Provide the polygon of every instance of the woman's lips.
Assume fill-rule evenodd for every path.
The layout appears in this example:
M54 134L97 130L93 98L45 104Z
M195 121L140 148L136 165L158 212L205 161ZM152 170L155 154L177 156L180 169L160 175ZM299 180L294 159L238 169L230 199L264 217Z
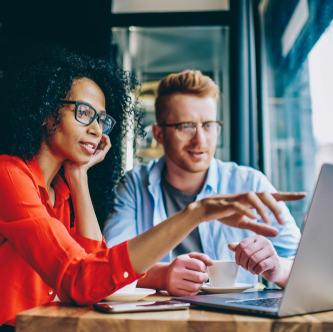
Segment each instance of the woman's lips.
M95 144L80 142L81 147L90 154L94 154L95 150Z

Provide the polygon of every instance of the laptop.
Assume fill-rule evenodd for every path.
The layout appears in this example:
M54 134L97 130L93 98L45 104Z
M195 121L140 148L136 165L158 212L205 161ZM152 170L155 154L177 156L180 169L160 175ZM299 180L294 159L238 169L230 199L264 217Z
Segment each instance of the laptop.
M323 164L309 209L303 225L302 236L296 255L289 279L284 290L261 291L238 293L201 295L173 298L178 301L182 301L203 307L215 308L219 310L273 317L282 317L333 310L333 165Z

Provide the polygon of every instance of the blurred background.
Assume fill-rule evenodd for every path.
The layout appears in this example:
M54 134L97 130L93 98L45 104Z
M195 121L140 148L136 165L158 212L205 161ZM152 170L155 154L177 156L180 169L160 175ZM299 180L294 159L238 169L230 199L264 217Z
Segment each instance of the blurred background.
M163 153L162 147L158 146L152 135L151 127L155 122L155 100L156 90L161 79L171 73L180 72L187 69L196 69L211 77L215 81L222 91L219 99L218 112L219 119L227 123L229 111L223 111L228 109L228 95L223 92L221 87L229 85L229 28L225 26L195 26L173 27L136 27L132 26L128 28L112 27L113 57L119 65L133 73L141 83L141 93L139 97L139 101L145 112L145 126L147 134L144 141L140 142L137 154L140 158L133 161L134 165L140 162L147 163L152 159L161 157ZM222 159L228 160L228 134L228 124L223 129L217 148L216 157ZM127 166L132 168L132 163Z
M151 126L155 121L154 112L155 91L160 79L169 74L187 69L198 69L213 79L221 90L218 107L218 118L224 122L216 153L217 158L253 167L264 172L277 189L283 191L305 191L310 193L305 200L288 204L300 228L303 222L321 165L325 162L333 162L333 64L333 2L329 0L185 0L181 1L141 0L82 0L16 1L0 2L0 73L8 58L18 58L18 63L24 63L35 44L60 44L76 52L107 59L134 73L141 84L141 91L138 99L145 112L146 138L139 142L134 142L135 132L130 130L125 144L127 153L124 157L124 169L127 170L139 163L146 163L163 155L163 150L152 137Z

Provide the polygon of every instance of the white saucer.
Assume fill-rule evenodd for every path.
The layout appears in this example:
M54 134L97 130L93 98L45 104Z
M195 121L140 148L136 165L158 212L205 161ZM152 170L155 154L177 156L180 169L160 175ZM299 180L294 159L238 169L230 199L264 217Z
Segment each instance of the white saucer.
M242 292L245 290L253 287L253 285L244 283L235 283L237 284L233 287L211 287L209 283L205 283L201 289L203 292L215 294L231 293L235 293Z
M121 301L119 302L125 301L123 302L132 301L136 301L140 300L149 295L156 293L156 290L143 288L137 288L131 293L124 293L118 292L110 295L103 299L103 301L117 301L115 302Z

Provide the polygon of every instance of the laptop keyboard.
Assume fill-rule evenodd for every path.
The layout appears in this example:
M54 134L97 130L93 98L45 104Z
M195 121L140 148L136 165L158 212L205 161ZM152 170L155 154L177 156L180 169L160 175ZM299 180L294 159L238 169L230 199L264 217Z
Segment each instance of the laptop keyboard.
M268 307L278 308L281 302L282 298L280 297L276 298L264 298L253 300L242 300L232 301L228 301L228 303L239 303L249 305L259 306Z

